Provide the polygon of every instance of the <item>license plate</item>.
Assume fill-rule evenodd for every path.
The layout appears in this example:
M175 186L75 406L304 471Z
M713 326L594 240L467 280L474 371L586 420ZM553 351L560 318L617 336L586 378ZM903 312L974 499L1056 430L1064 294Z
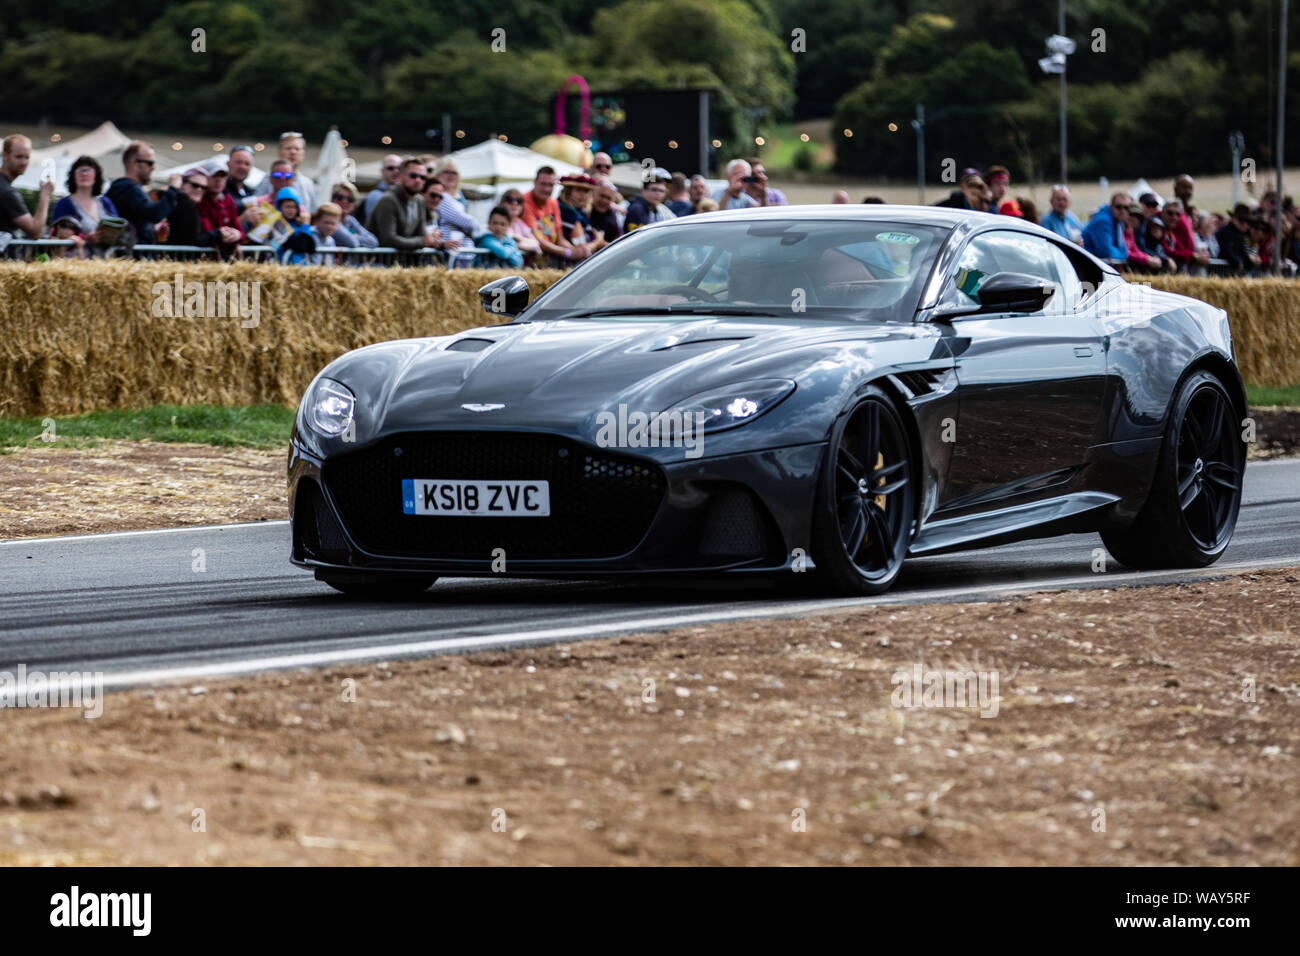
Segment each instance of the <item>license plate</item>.
M518 480L484 481L453 479L405 479L402 483L402 503L404 513L413 515L549 517L549 483L544 480L532 481Z

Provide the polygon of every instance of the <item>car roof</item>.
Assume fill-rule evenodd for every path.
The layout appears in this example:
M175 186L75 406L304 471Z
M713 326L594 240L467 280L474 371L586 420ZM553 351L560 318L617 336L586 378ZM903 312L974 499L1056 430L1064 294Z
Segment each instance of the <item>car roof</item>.
M679 222L695 223L760 221L768 219L786 219L812 221L846 221L906 223L952 229L951 239L959 241L974 233L995 229L1013 229L1062 243L1061 237L1041 226L1013 216L941 206L872 203L855 204L788 205L712 211L646 225L636 231L669 227ZM1075 246L1074 251L1087 257L1106 273L1117 274L1115 268L1080 248Z

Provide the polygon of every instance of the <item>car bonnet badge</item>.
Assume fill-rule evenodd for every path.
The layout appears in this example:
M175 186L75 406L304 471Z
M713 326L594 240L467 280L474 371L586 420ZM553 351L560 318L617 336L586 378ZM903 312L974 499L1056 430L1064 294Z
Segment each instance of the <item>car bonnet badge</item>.
M475 412L484 412L498 410L506 406L502 403L464 403L461 407L467 410Z

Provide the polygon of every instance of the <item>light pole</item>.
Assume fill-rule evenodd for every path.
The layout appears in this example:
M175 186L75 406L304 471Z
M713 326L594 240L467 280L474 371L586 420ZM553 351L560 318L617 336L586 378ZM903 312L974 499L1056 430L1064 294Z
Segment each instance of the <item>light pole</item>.
M1066 109L1067 100L1066 79L1066 58L1075 52L1076 46L1075 41L1064 35L1065 27L1065 7L1064 0L1059 0L1058 9L1058 33L1046 39L1047 56L1038 60L1039 67L1046 74L1060 74L1060 111L1059 120L1060 142L1060 182L1066 185L1067 175L1067 132Z

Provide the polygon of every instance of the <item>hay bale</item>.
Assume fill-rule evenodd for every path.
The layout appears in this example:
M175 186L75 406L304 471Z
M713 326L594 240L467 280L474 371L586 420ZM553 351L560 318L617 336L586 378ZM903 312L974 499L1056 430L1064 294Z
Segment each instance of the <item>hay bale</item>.
M0 314L5 315L5 334L0 339L0 414L14 416L66 415L102 408L136 408L165 402L237 405L263 403L295 404L317 370L345 351L384 340L446 334L492 322L480 309L477 287L508 272L490 270L295 268L246 263L60 261L42 264L0 263ZM559 277L556 271L536 271L527 276L535 296ZM243 327L255 310L256 327Z
M1179 276L1151 278L1152 287L1200 299L1225 310L1228 314L1239 366L1247 383L1262 386L1282 386L1300 383L1300 281L1288 279L1199 278Z

